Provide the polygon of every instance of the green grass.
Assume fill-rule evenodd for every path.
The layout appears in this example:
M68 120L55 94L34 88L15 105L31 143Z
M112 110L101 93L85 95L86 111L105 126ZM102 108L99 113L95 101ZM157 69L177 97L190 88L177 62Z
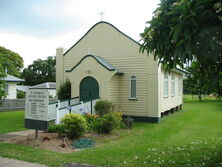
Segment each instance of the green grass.
M191 101L196 102L194 101L199 101L198 96L197 95L185 94L183 96L183 100L186 102L190 102ZM201 96L203 101L213 101L217 100L216 97L211 97L207 95L203 95Z
M23 130L25 129L24 126L24 111L12 111L10 112L0 112L0 134L1 134L17 131Z
M141 167L145 166L156 167L160 166L165 167L203 166L214 167L222 167L222 101L212 101L198 102L194 101L192 102L186 102L183 110L170 115L163 118L159 124L141 123L136 123L133 130L125 130L118 133L122 134L116 138L108 137L104 139L97 139L98 146L96 148L88 149L77 152L66 154L57 153L26 146L12 144L0 143L0 156L14 158L48 165L53 167L62 166L66 163L73 162L80 162L105 166L113 166Z

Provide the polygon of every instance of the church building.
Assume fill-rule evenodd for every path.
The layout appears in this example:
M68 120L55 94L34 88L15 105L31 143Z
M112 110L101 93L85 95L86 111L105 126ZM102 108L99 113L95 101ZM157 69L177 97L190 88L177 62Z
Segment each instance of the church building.
M153 55L147 55L147 53L139 53L140 44L125 34L108 22L100 21L87 31L86 34L69 49L57 48L56 57L56 81L57 91L58 91L60 84L65 82L66 79L69 79L71 83L71 96L75 97L79 96L81 101L86 101L92 99L101 99L110 101L114 103L117 111L121 111L125 115L130 115L136 120L151 122L159 122L162 114L165 112L177 110L181 107L183 94L182 93L183 82L182 81L182 72L179 70L174 70L170 73L164 73L164 71L154 59Z

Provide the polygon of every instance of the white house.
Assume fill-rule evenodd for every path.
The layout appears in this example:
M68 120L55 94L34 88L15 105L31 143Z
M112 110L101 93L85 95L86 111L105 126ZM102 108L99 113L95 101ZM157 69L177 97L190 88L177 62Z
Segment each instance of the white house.
M26 80L21 79L11 75L7 74L7 75L4 79L6 83L5 88L6 95L6 99L16 99L17 93L17 84L21 82L23 82Z
M56 85L58 90L59 86L67 79L69 79L71 83L71 93L72 97L79 96L81 101L85 101L98 98L111 101L116 105L116 110L122 111L124 115L129 115L133 117L137 120L152 122L159 122L162 113L179 109L182 104L182 98L183 94L182 89L183 85L182 76L182 72L179 70L175 70L171 71L171 74L165 73L163 69L155 62L152 54L148 55L145 53L139 53L140 44L125 34L108 22L101 21L88 30L88 32L69 49L66 51L62 48L57 48L56 61Z

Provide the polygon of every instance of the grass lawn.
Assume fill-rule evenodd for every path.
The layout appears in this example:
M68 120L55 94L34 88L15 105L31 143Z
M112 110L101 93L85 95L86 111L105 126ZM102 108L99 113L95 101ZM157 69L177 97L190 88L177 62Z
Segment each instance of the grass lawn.
M44 164L55 167L59 166L63 167L65 163L74 162L80 162L94 164L104 166L111 166L115 167L119 166L136 167L141 167L145 166L156 167L160 166L165 167L204 166L211 167L222 167L222 101L209 101L201 102L191 101L185 103L183 110L167 116L163 118L159 124L141 123L136 123L132 130L122 130L119 137L116 138L108 137L104 140L98 140L99 145L95 148L89 149L67 154L58 153L34 148L29 146L25 146L12 144L0 143L0 156L14 158ZM1 122L0 125L2 127Z
M0 134L1 134L17 131L23 130L25 129L24 126L24 111L14 111L12 112L0 112Z

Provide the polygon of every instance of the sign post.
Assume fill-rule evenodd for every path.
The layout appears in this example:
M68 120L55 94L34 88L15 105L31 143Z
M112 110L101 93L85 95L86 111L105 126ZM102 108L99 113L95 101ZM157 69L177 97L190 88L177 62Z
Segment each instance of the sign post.
M31 129L35 129L35 137L37 140L38 136L38 130L47 130L49 117L48 113L48 109L49 93L47 90L33 90L31 89L26 92L26 106L25 111L26 109L25 116L25 128Z

